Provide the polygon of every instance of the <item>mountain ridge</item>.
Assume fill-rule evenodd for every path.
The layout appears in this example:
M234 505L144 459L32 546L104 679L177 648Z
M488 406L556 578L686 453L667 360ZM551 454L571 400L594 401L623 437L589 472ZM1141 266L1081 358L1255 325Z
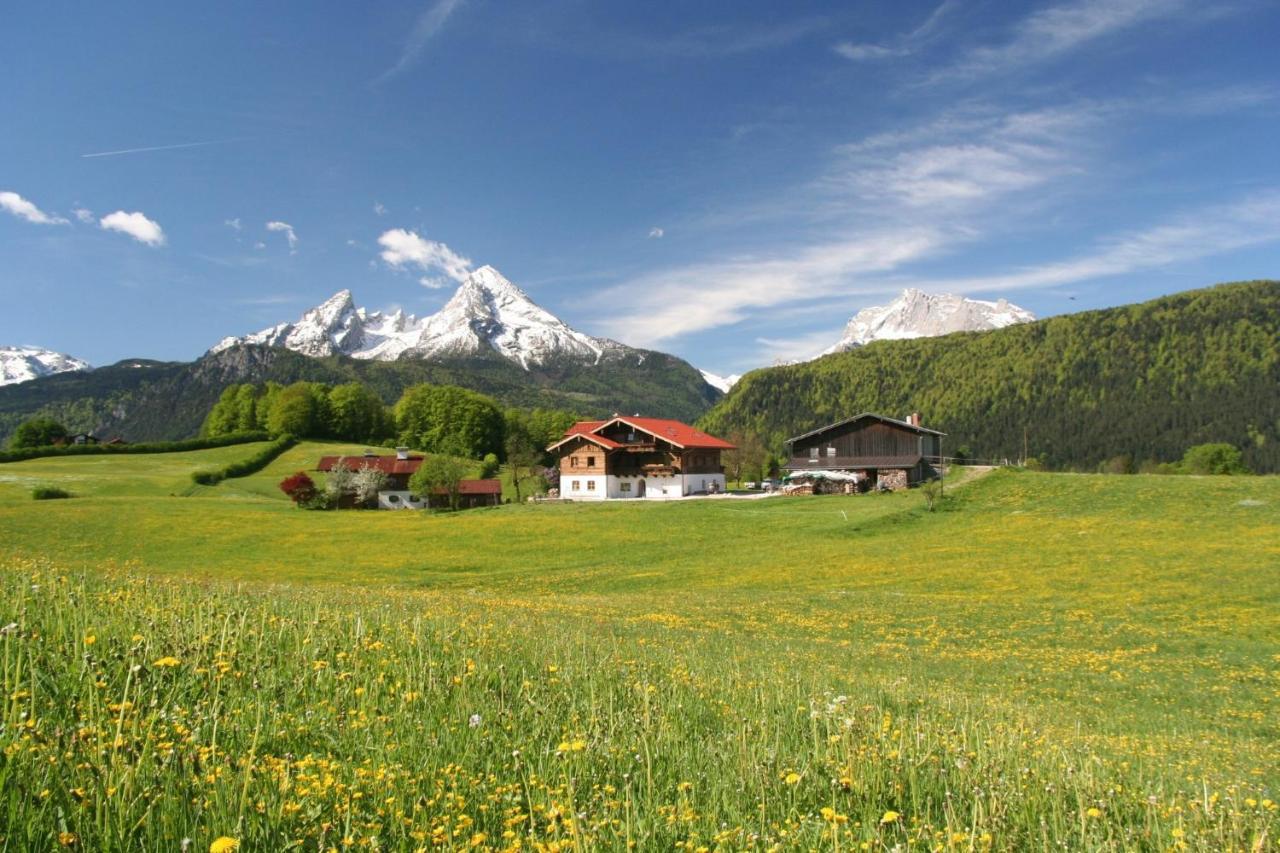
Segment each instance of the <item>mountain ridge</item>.
M306 312L297 321L281 323L248 335L226 337L208 351L211 355L238 344L256 344L281 347L312 356L343 355L362 360L390 361L403 358L434 359L468 357L491 351L527 370L558 358L569 358L597 364L602 358L643 358L642 351L606 338L594 337L576 330L533 301L532 297L488 264L471 272L440 311L422 318L399 311L388 314L357 307L352 292L345 288Z
M30 381L37 378L71 371L91 370L92 366L88 362L70 355L41 347L29 346L0 346L0 387Z

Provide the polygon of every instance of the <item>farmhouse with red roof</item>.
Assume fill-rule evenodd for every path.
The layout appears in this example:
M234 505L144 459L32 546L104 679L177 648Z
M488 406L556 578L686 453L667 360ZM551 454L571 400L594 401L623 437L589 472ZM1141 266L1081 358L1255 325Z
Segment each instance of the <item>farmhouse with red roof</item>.
M409 453L407 448L400 447L395 456L379 456L368 450L361 456L323 456L317 466L317 471L328 472L340 468L353 472L366 468L381 470L386 477L385 487L377 493L377 506L381 509L421 509L427 507L445 507L449 505L449 496L443 488L437 488L428 495L416 495L410 489L409 480L424 462L424 456ZM459 508L500 505L502 486L499 479L464 479L459 482ZM349 508L354 505L351 495L339 500L339 506Z
M579 422L569 428L562 439L547 448L559 456L561 497L577 500L638 499L676 498L725 491L725 477L720 458L722 451L735 449L734 445L673 419L615 416L608 420Z

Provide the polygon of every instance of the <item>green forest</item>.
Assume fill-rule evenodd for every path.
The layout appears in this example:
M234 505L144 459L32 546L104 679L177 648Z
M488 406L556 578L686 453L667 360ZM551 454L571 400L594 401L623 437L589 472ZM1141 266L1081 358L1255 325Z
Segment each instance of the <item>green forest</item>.
M1177 461L1191 445L1222 441L1240 449L1246 466L1256 472L1280 472L1280 281L1254 281L1185 292L1139 304L1056 317L991 332L954 334L938 338L879 342L805 363L759 370L746 375L698 424L714 434L755 432L777 451L788 437L867 410L900 418L913 411L922 412L924 425L946 432L943 454L995 459L1020 459L1026 452L1049 468L1090 470L1121 456L1135 464Z

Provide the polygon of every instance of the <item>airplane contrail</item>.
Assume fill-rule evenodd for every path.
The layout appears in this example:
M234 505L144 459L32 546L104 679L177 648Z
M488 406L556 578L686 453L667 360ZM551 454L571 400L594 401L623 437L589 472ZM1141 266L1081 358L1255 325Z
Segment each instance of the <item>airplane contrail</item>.
M81 158L94 158L148 152L206 146L240 141L240 138L204 141L158 146L145 147L90 153L80 155Z

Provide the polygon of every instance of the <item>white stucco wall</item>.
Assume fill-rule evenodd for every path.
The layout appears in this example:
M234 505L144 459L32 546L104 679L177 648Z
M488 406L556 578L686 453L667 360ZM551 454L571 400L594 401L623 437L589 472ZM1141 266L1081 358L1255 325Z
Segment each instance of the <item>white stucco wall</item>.
M609 487L608 480L617 479L603 475L592 475L566 474L562 473L560 481L560 492L562 498L574 500L604 500L609 496L608 491ZM579 488L575 490L572 486L575 482L579 484ZM593 490L588 484L593 481L595 485Z
M411 497L417 497L408 491L395 491L390 490L378 492L378 509L423 509L426 505L422 500L411 500Z

